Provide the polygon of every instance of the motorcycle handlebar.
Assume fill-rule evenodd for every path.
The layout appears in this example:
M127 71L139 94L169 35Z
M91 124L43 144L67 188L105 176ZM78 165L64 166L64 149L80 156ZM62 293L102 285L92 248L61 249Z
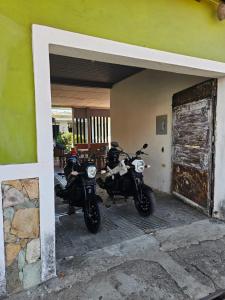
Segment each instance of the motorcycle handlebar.
M149 155L149 154L144 152L140 150L135 153L136 156L143 155ZM123 151L120 152L120 153L125 155L130 159L131 159L130 155L127 153Z

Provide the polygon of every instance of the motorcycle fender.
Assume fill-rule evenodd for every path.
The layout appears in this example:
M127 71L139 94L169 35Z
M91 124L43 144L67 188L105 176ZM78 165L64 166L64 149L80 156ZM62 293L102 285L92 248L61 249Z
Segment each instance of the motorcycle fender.
M90 199L92 194L94 193L95 195L95 181L84 178L82 178L81 183L82 187L83 197L84 205L86 205L88 201L88 199Z
M135 179L135 183L137 194L139 190L140 192L140 188L142 192L144 189L147 189L151 192L153 192L152 188L149 186L143 183L143 182L141 179L139 183L138 184L136 180Z
M85 189L85 193L87 196L90 195L95 194L95 187L92 185L87 185L83 188Z
M151 192L153 192L153 189L149 186L145 184L143 184L142 189L147 189Z

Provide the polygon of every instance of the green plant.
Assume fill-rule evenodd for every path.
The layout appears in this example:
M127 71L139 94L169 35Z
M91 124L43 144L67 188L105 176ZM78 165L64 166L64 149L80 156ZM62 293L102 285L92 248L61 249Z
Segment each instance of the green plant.
M63 133L59 133L56 139L56 143L64 146L67 151L70 151L72 146L72 133L70 132L65 132Z

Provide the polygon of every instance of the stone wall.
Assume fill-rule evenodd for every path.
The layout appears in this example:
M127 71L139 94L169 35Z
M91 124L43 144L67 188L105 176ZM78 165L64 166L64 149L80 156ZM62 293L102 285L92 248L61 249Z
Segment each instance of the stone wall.
M33 179L16 180L4 181L2 184L4 232L5 247L7 292L10 293L25 289L40 283L41 281L41 270L40 247L40 233L39 210L39 181L37 177Z

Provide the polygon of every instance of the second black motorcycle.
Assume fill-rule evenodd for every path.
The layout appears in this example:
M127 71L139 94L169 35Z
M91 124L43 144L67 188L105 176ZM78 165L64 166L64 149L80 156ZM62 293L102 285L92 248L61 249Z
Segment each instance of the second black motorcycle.
M144 183L143 174L144 170L147 166L141 157L141 155L146 154L142 151L149 146L145 143L142 148L136 152L135 156L131 156L127 153L120 149L117 142L112 142L111 145L112 147L109 151L107 155L107 162L105 170L102 173L106 172L105 180L98 178L97 182L101 188L105 189L109 196L113 198L118 195L123 196L126 198L133 197L135 206L137 210L141 216L146 217L154 213L155 207L155 196L152 188ZM125 156L125 159L120 160L121 155Z
M97 233L100 227L101 222L101 218L98 203L101 199L96 193L96 167L92 160L80 163L77 156L71 156L67 161L67 163L64 169L64 174L68 183L63 187L59 184L56 185L55 190L58 197L62 198L65 202L69 204L69 214L73 213L74 207L78 207L83 209L84 216L84 220L87 228L91 233Z

